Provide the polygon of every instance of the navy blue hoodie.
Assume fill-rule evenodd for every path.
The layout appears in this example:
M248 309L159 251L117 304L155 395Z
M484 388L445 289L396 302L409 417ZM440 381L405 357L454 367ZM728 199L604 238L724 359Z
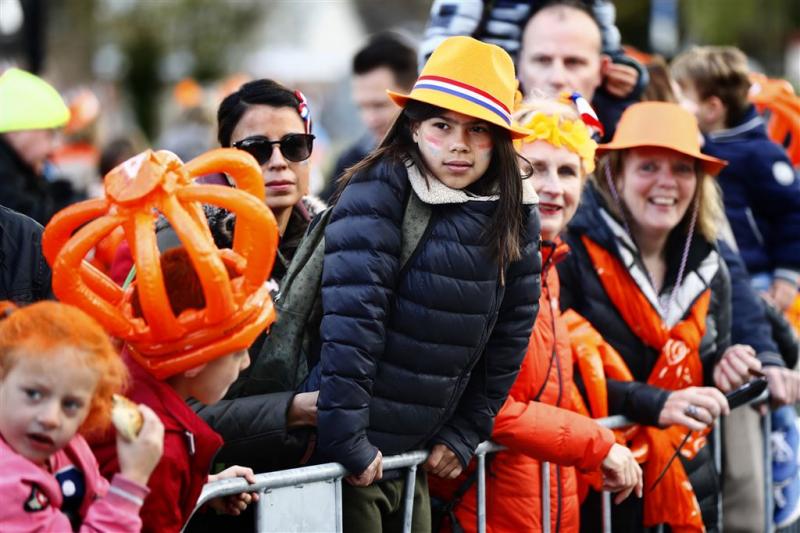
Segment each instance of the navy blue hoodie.
M702 152L728 161L729 165L717 176L723 193L726 214L729 220L740 252L750 274L767 273L797 283L800 272L800 182L783 148L769 139L762 119L752 105L742 121L734 127L708 134Z

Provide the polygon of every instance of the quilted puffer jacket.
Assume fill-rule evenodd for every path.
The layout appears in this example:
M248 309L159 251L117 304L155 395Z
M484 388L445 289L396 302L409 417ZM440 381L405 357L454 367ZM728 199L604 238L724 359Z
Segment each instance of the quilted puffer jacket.
M439 443L447 445L466 466L477 445L490 436L494 417L503 403L519 371L537 311L540 286L539 226L535 191L526 186L524 231L521 237L522 258L507 265L502 284L498 264L483 235L498 204L495 197L482 197L450 188L435 179L426 180L415 167L386 160L353 177L335 207L325 233L326 245L322 285L323 311L321 360L316 373L321 384L318 405L318 450L323 459L341 462L352 472L363 472L380 450L385 456ZM400 265L402 217L407 194L415 194L433 210L424 236L401 271Z

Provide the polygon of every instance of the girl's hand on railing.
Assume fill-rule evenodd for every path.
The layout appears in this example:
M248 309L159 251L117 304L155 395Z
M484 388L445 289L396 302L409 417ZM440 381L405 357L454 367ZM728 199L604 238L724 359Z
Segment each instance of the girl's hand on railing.
M724 353L721 359L714 368L713 373L713 377L714 383L723 393L727 393L738 388L751 379L751 371L761 371L761 363L756 357L755 351L751 346L737 344L729 347Z
M685 389L681 389L670 393L659 416L658 422L660 427L667 427L673 425L680 425L695 431L700 431L713 424L714 420L720 416L729 414L730 410L727 400L722 392L717 387L690 387Z
M383 471L382 460L382 454L379 450L376 456L371 463L363 472L358 475L351 475L346 477L345 480L353 486L361 487L365 487L382 478Z
M424 463L424 467L427 472L442 478L454 479L460 475L463 469L460 461L454 452L445 445L440 443L433 446L430 454L428 460Z
M602 463L601 468L603 475L603 491L618 493L614 500L617 505L625 500L634 490L636 494L641 499L643 488L643 477L641 468L628 448L614 442Z
M259 501L259 496L257 492L248 493L246 492L212 499L208 503L212 508L221 513L237 516L246 509L249 504ZM251 468L240 466L233 466L219 473L208 476L208 482L239 477L243 477L248 483L252 484L256 482L255 476Z

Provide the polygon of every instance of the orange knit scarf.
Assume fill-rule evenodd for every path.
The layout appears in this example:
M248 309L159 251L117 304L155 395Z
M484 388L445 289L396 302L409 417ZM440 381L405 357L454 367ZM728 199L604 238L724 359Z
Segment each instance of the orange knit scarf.
M667 326L621 262L604 248L584 236L583 241L602 284L611 301L628 326L644 343L661 352L646 383L663 389L674 390L703 385L703 370L699 352L700 343L705 331L705 322L710 300L710 289L705 290L695 302L686 318L671 328ZM619 441L629 444L638 461L643 464L645 485L644 512L644 526L668 523L674 532L693 532L705 530L697 500L681 461L674 461L658 485L651 487L685 436L686 429L681 426L662 428L636 425L617 432ZM574 357L585 383L592 415L598 418L608 416L606 376L620 381L632 381L633 377L622 357L602 340L599 334L577 313L571 312L564 315L569 327ZM693 433L680 453L691 460L705 444L709 430ZM579 411L589 415L589 411L577 393L574 400Z

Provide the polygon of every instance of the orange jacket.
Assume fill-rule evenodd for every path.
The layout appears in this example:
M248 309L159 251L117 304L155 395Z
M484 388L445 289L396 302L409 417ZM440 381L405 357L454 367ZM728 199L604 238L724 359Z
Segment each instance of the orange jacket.
M505 403L496 417L492 440L509 448L493 457L486 479L487 533L513 533L541 531L541 461L551 461L550 472L551 531L573 532L579 529L579 503L575 468L593 470L599 467L615 440L612 432L600 426L590 419L572 411L573 365L568 333L560 313L558 276L553 264L567 253L567 245L560 244L556 250L543 248L543 283L539 311L522 367ZM466 532L477 531L475 485L464 495L455 515ZM444 499L462 483L466 476L462 475L456 482L443 482L430 476L431 493Z

